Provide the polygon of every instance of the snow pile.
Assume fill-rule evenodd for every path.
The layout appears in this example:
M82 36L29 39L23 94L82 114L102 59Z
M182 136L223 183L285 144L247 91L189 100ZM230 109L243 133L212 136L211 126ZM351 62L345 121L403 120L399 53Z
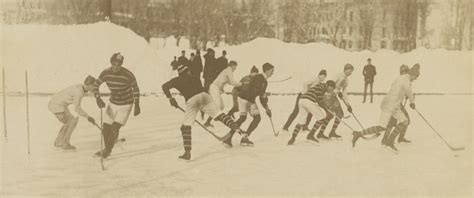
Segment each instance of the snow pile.
M109 67L109 58L113 52L121 52L125 57L124 66L131 70L136 76L142 92L161 92L160 84L176 75L169 66L174 56L179 56L181 50L186 50L188 58L191 51L189 47L189 40L182 38L180 42L180 46L176 46L177 41L174 37L151 39L150 44L130 30L117 25L105 22L95 24L66 26L36 25L4 25L2 33L2 66L6 67L7 77L7 91L24 91L24 70L28 69L30 76L30 92L54 92L71 84L82 82L86 75L90 74L97 77L102 69ZM287 43L274 39L260 38L240 45L215 48L217 58L221 55L221 51L225 49L228 53L228 59L237 61L240 65L235 74L238 79L249 73L251 66L255 65L261 70L262 63L269 62L276 66L275 74L269 81L274 81L294 77L286 82L271 83L268 88L270 92L293 93L298 92L302 80L316 76L321 69L326 69L328 73L328 79L341 72L345 63L352 63L356 68L350 79L350 88L350 92L362 92L364 83L362 73L367 58L372 58L372 62L377 68L374 92L386 92L389 88L391 82L398 76L400 64L406 64L410 66L416 63L421 63L421 76L414 84L416 92L431 93L472 93L472 51L448 51L441 49L433 50L419 49L408 53L402 54L389 50L352 52L343 50L328 44L320 43L299 44L293 43Z
M293 43L287 43L274 39L260 38L238 46L230 46L223 48L215 48L218 57L224 48L228 53L228 59L238 61L239 67L234 75L239 78L249 73L251 66L256 65L261 71L261 65L266 62L274 64L276 68L274 75L269 81L284 79L292 75L292 79L283 83L274 83L269 85L269 90L275 92L298 92L302 80L316 76L321 69L326 69L328 73L328 79L333 79L334 75L341 72L346 63L354 64L355 70L350 79L350 92L362 92L364 84L362 73L363 68L366 63L367 58L371 58L373 63L377 68L374 90L376 92L386 92L390 88L390 84L399 75L399 67L403 64L411 66L417 63L421 64L421 74L418 80L413 84L417 92L432 93L470 93L472 85L472 51L449 51L441 49L432 50L418 49L408 53L402 54L389 50L351 52L337 48L331 45L322 43L299 44ZM168 51L164 49L159 51Z
M112 54L118 52L122 53L125 57L124 66L135 74L141 89L146 92L156 92L159 88L160 80L168 78L164 65L169 65L168 61L160 60L156 53L145 40L126 28L106 22L101 22L93 24L68 26L34 25L3 25L2 36L2 66L6 68L6 79L7 91L25 91L24 70L28 69L30 92L55 92L70 85L82 82L88 74L97 77L102 70L110 66L109 60ZM108 90L103 86L104 92Z

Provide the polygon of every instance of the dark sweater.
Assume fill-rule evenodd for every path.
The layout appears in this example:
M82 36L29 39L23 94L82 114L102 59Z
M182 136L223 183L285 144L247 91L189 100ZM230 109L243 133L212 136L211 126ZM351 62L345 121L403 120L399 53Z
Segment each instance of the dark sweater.
M307 90L307 92L303 93L300 98L303 99L307 99L313 102L318 103L322 100L323 100L324 96L325 93L327 88L327 84L325 83L320 83L316 85Z
M168 98L172 98L170 91L173 88L177 89L184 97L186 101L192 97L200 93L204 92L204 90L200 80L197 77L185 75L181 75L179 76L174 78L167 82L162 85L162 89L165 94Z
M251 77L250 78L250 82L247 84L243 84L240 89L239 96L241 98L246 100L250 102L255 102L256 97L259 96L262 104L265 107L267 107L267 103L266 90L268 82L267 81L263 74L258 74L258 75Z
M140 91L136 81L135 77L132 72L123 67L121 67L119 71L115 72L112 71L112 68L108 68L102 71L98 78L94 84L97 91L101 84L105 82L111 91L110 102L114 104L119 105L132 104L139 101ZM98 91L95 96L98 97Z

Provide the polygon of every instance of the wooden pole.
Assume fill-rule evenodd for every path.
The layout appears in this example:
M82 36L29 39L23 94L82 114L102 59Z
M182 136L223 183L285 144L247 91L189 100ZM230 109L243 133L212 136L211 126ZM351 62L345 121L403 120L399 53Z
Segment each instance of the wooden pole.
M6 107L6 94L5 77L5 70L6 69L2 68L2 78L3 76L2 80L3 94L3 109L4 125L4 136L6 140L7 138L7 130Z
M30 132L29 115L29 100L28 83L28 75L26 70L25 73L25 77L26 93L26 108L27 128L27 132L28 148L28 154L30 154Z

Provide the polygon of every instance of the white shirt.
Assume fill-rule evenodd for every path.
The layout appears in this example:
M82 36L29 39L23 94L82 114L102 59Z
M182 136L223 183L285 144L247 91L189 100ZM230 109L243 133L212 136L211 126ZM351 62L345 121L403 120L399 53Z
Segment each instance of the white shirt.
M405 97L409 97L410 103L414 103L414 100L411 83L409 74L403 74L405 75L400 75L392 84L390 90L384 98L381 104L381 106L382 110L391 111L398 109L403 101Z
M82 84L77 84L64 89L59 92L53 96L52 97L49 104L50 104L50 108L55 112L63 112L65 107L66 109L69 104L74 104L75 111L81 116L86 118L90 116L81 108L81 101L85 93L84 89Z
M233 72L231 67L228 67L222 71L214 81L212 84L215 86L216 86L220 89L218 90L223 90L224 86L227 84L229 84L233 86L241 86L241 83L235 80L234 75L233 77Z

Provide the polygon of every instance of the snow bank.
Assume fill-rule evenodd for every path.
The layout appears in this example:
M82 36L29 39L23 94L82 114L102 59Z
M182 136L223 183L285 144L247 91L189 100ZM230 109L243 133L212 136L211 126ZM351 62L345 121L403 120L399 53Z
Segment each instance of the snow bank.
M405 64L411 66L417 63L421 64L421 74L418 80L413 84L417 92L458 93L467 93L472 91L472 51L449 51L441 49L432 50L418 49L408 53L402 54L389 50L351 52L337 48L331 45L322 43L299 44L293 43L287 43L273 39L260 38L238 46L229 46L224 48L228 53L228 58L239 62L239 67L235 74L239 78L248 73L252 65L256 65L261 71L261 65L266 62L274 64L276 68L274 76L270 80L277 80L292 76L292 79L283 83L274 83L269 85L269 90L276 92L298 92L302 80L317 75L321 69L326 69L328 73L328 79L332 79L335 74L342 72L345 63L352 63L356 69L350 79L350 92L362 92L364 85L362 71L367 59L371 58L373 63L377 68L374 90L376 92L386 92L389 88L392 81L398 76L400 65ZM216 48L216 53L220 55L222 48Z
M187 57L190 53L189 41L185 39L180 41L180 46L176 46L176 39L172 37L161 39L152 39L150 44L130 30L117 25L105 22L95 24L66 26L34 25L4 25L2 32L2 66L7 68L7 91L24 91L24 81L23 72L27 68L30 74L30 90L38 92L54 92L68 85L81 82L88 73L98 77L101 70L109 66L109 58L113 52L121 52L125 57L124 66L134 72L143 92L161 92L160 84L174 75L169 65L174 56L179 56L182 49L187 50ZM275 74L269 81L283 79L292 76L291 80L278 83L271 83L268 88L270 92L298 92L302 80L315 76L322 69L327 69L330 80L335 74L342 72L343 64L350 63L356 67L351 79L350 92L363 92L363 81L362 70L367 58L372 58L373 64L377 66L377 73L374 92L386 92L394 78L398 76L400 64L406 64L410 66L416 63L421 63L421 75L414 85L417 92L455 93L472 93L472 51L455 51L418 49L408 53L402 54L389 50L352 52L343 50L324 43L315 43L305 44L287 43L274 39L260 38L237 46L229 46L214 48L218 57L223 49L227 50L229 59L238 61L239 67L235 74L237 79L249 73L251 66L256 65L261 71L261 65L266 62L270 62L276 66Z
M3 25L2 36L2 66L5 67L7 91L24 91L24 70L28 69L30 89L31 92L55 92L72 84L82 82L87 75L98 76L102 70L110 66L109 59L113 53L120 52L125 56L124 66L134 73L142 90L148 92L155 92L161 89L157 85L161 84L161 79L166 79L168 74L165 65L169 65L168 61L160 60L157 51L153 50L145 40L126 28L107 22L102 22L93 24L68 26L34 25Z

